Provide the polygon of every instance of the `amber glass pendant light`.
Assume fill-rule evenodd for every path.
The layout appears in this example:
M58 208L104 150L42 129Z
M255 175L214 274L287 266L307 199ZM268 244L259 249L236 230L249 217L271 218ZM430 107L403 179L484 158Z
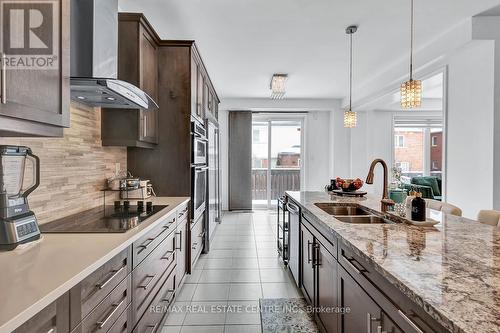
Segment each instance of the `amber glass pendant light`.
M352 92L353 70L353 35L357 30L357 26L350 26L346 28L346 34L348 34L350 38L350 51L349 84L349 105L348 109L344 113L344 128L355 128L357 125L357 113L354 111L352 111Z
M413 51L414 29L414 0L410 0L411 2L411 9L410 30L411 34L410 41L410 71L409 80L401 84L401 106L406 109L413 108L417 108L421 106L422 100L422 84L420 80L413 80Z

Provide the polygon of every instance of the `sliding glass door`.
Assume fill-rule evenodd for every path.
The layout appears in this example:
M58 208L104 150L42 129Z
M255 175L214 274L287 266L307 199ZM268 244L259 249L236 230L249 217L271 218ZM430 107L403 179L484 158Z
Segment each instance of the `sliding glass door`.
M296 191L300 190L301 173L302 165L302 134L303 122L301 118L295 117L276 117L255 115L253 120L252 129L252 201L254 208L267 208L271 209L275 207L280 196L283 196L285 191Z

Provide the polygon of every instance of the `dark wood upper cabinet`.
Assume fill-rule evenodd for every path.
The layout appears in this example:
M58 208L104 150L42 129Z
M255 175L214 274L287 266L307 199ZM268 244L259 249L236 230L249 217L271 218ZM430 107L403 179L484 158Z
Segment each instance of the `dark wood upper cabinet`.
M146 19L142 14L119 13L118 74L118 78L136 85L157 101L159 96L158 75L158 46L159 38ZM102 141L104 146L121 146L151 148L158 143L158 117L159 110L123 110L103 109L102 116Z
M5 55L7 60L2 68L0 95L3 95L0 102L0 136L43 136L50 137L63 135L63 128L70 126L70 29L69 0L60 0L54 3L55 8L44 11L44 15L57 15L51 20L47 19L45 24L40 27L37 36L43 36L40 40L45 46L39 52L29 48L25 52L11 51L12 42L6 39L0 47L0 55ZM35 61L42 66L27 65L23 67L19 65L21 59ZM40 4L21 4L22 8L13 8L27 11ZM34 36L24 37L25 42ZM24 55L16 56L20 53L25 53ZM59 25L54 29L53 24ZM18 65L13 66L14 60ZM57 30L57 34L52 33Z

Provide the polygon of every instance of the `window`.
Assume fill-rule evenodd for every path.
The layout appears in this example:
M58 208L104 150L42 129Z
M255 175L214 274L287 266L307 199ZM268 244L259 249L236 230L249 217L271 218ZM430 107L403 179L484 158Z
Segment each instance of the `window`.
M405 136L403 135L395 135L395 147L398 148L404 148L405 146Z
M395 162L395 166L400 169L402 173L406 173L410 171L410 163L405 161L406 162Z
M438 136L432 136L431 143L432 147L437 147L438 145Z

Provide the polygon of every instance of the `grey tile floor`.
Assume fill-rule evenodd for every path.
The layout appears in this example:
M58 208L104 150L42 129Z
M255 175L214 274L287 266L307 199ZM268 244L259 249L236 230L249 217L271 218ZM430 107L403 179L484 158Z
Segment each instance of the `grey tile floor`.
M260 298L289 298L300 297L300 292L293 283L291 277L278 257L276 247L276 214L271 211L256 211L252 213L226 213L221 224L217 228L211 244L211 252L201 256L192 274L187 277L186 282L178 294L176 302L173 307L174 311L169 315L161 333L254 333L261 332L260 315L257 307Z

